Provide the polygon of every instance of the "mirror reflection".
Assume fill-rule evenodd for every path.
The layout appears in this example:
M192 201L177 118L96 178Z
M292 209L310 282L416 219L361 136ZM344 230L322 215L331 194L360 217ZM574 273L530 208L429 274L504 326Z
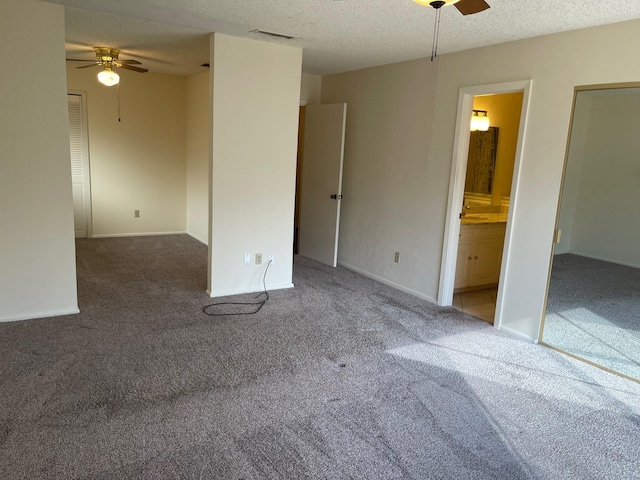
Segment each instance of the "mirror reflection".
M640 238L640 112L640 88L610 88L595 90L581 90L576 93L564 181L558 220L559 237L554 249L542 338L544 343L595 364L640 381L640 250L637 243Z
M471 131L470 134L467 169L465 184L465 192L490 195L492 194L498 139L498 127L488 127L488 131Z

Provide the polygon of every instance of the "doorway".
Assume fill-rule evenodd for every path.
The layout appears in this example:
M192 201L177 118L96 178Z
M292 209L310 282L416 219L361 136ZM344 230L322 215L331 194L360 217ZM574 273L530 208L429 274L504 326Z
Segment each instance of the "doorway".
M295 218L296 222L294 251L302 256L307 257L333 267L337 266L340 213L342 194L342 181L347 105L343 103L305 106L299 139L303 144L298 150L298 162Z
M499 250L499 257L496 261L496 268L498 288L495 296L494 325L500 329L502 302L502 286L507 280L511 220L517 210L517 195L523 147L523 139L526 123L531 81L527 80L500 84L461 88L459 96L458 110L450 183L443 249L438 305L452 306L456 280L456 268L458 263L460 235L465 233L461 228L462 207L465 202L465 187L470 139L470 120L475 107L474 103L476 99L489 98L494 95L518 93L522 95L520 114L515 141L513 168L510 173L511 182L508 191L508 203L504 220L503 248ZM496 198L504 195L496 193ZM489 212L498 214L503 212ZM493 194L487 196L493 198Z
M518 92L479 96L474 96L463 202L461 206L460 225L453 304L456 308L493 324L494 319L504 242L506 222L508 215L523 96L523 91Z

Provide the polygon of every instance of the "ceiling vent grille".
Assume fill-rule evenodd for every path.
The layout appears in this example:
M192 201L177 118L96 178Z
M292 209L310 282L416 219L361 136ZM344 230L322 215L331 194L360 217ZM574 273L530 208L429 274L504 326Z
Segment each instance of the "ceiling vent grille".
M295 37L282 34L255 29L256 30L252 30L248 33L251 33L270 36L276 38L286 40L290 40L295 38Z

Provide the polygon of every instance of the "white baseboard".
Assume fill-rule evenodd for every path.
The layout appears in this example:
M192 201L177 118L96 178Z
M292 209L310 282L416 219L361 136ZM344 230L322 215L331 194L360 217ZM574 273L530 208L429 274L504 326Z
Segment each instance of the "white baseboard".
M6 322L21 321L33 319L54 317L66 315L76 314L80 313L79 307L75 307L75 308L63 310L54 310L46 312L35 312L18 316L0 317L0 322Z
M338 262L338 265L347 269L352 270L360 274L373 279L379 282L415 296L424 300L428 301L437 305L437 301L435 299L421 293L398 284L359 268L343 262Z
M188 232L186 232L188 236L189 235L192 238L207 246L208 246L208 240L204 240L193 234Z
M176 231L174 232L154 232L132 233L106 234L94 234L89 238L108 238L131 237L154 236L174 235L185 234L188 232L182 231Z
M212 298L244 294L253 293L259 293L265 291L261 288L256 289L254 288L249 288L247 289L240 289L218 290L214 292L210 292L208 289L206 292ZM276 290L294 288L294 283L287 283L289 284L271 285L267 285L267 291L270 292Z
M593 259L624 266L636 268L640 268L640 265L630 262L626 262L612 259L600 256L593 255L585 253L578 251L568 251L567 253L588 258Z
M531 337L511 328L512 327L496 327L500 330L510 334L530 343L538 344L538 339L536 338Z

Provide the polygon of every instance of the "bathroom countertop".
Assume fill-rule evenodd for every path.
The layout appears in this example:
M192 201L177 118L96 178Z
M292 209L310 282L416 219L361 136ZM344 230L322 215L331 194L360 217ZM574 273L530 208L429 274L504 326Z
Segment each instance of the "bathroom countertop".
M508 214L506 213L481 213L477 214L467 214L461 218L461 224L464 225L487 224L496 223L506 223Z

